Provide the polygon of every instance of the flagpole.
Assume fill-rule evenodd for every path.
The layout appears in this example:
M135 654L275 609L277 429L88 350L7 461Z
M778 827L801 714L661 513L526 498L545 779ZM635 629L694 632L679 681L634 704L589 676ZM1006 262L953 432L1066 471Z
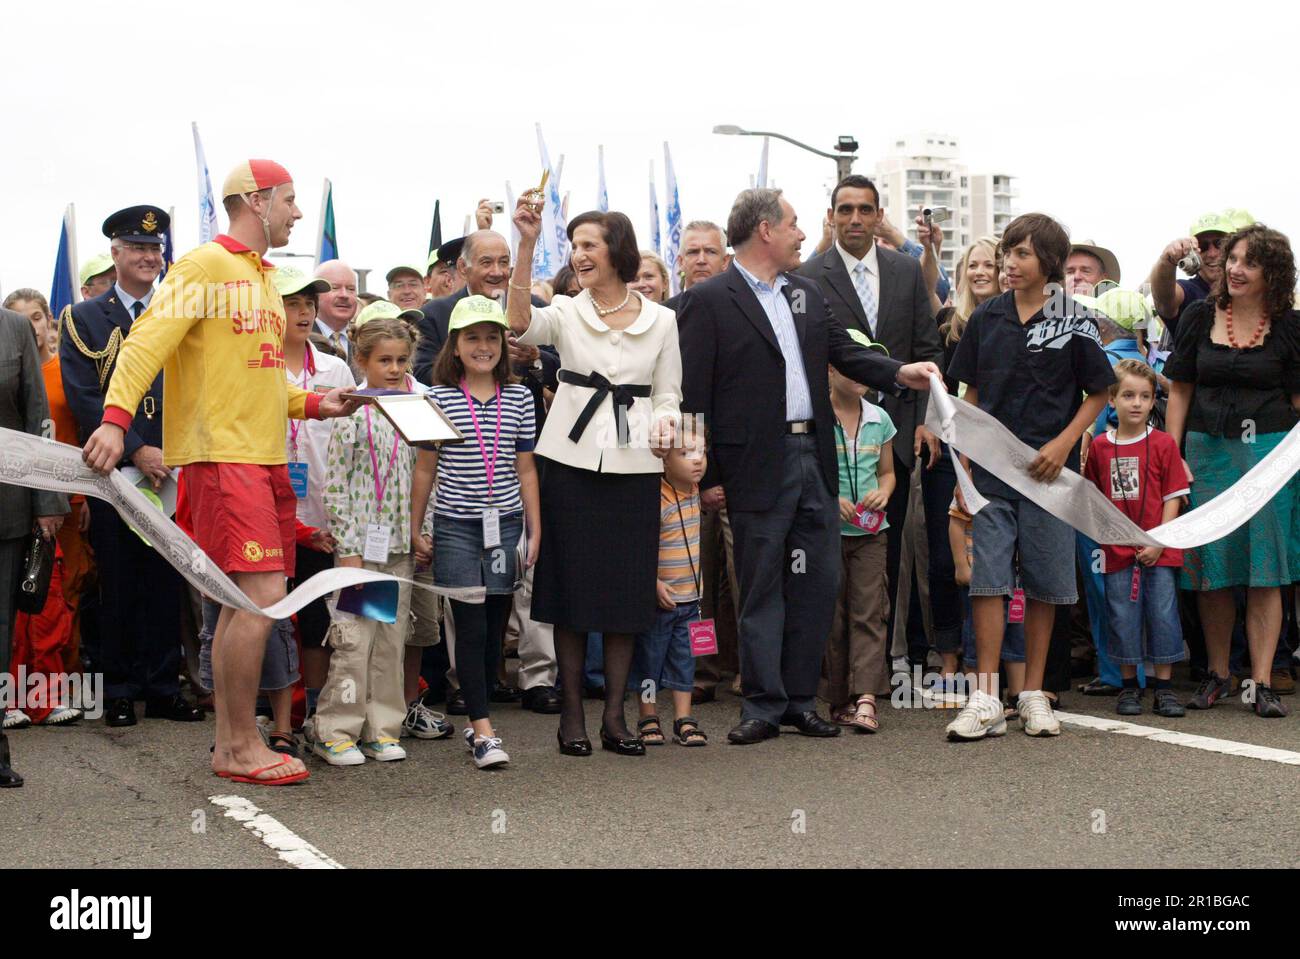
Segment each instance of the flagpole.
M78 250L76 234L75 209L75 203L69 203L65 214L68 226L69 240L70 277L72 278L72 288L71 292L72 302L78 302L80 295L80 286L77 280L79 276Z

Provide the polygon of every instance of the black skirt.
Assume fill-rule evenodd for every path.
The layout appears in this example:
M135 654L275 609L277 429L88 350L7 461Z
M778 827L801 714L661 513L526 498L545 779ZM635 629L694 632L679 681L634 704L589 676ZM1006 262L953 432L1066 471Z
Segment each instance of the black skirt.
M660 512L659 505L660 473L625 474L593 472L546 459L539 463L542 533L540 553L534 576L534 592L531 615L534 620L577 632L634 633L648 632L655 622Z

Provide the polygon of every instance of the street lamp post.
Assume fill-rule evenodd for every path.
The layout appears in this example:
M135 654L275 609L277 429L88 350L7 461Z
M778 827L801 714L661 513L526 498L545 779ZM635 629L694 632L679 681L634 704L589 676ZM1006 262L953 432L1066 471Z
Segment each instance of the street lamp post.
M825 152L780 133L768 131L749 131L735 125L716 125L713 129L713 134L770 137L785 141L815 155L834 160L837 168L837 180L841 180L850 174L859 144L852 136L840 136L835 147L836 153Z

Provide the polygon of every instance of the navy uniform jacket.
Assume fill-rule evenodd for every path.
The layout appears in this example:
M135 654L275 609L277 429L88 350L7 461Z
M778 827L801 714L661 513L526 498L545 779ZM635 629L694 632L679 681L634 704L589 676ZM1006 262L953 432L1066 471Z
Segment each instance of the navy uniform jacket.
M120 342L129 332L134 319L117 298L116 286L93 299L75 304L65 317L60 335L59 355L66 399L76 421L80 442L85 443L102 421L105 393L114 368ZM163 377L160 372L145 395L124 440L123 462L129 464L132 455L143 445L162 448Z

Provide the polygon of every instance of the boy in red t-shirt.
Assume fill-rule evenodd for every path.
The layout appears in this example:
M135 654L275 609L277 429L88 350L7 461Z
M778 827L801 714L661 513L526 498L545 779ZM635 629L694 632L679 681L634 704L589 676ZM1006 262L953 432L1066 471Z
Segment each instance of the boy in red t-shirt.
M1145 659L1155 665L1155 713L1170 718L1186 714L1171 689L1172 664L1185 658L1177 605L1176 570L1183 565L1182 550L1103 545L1103 569L1108 618L1108 653L1121 669L1123 687L1115 710L1121 715L1141 715L1142 707L1136 669ZM1115 366L1116 383L1110 387L1110 400L1118 415L1118 427L1093 440L1083 475L1105 493L1117 507L1145 531L1176 519L1182 498L1190 493L1179 448L1170 435L1147 425L1157 388L1155 371L1139 360L1127 359Z

